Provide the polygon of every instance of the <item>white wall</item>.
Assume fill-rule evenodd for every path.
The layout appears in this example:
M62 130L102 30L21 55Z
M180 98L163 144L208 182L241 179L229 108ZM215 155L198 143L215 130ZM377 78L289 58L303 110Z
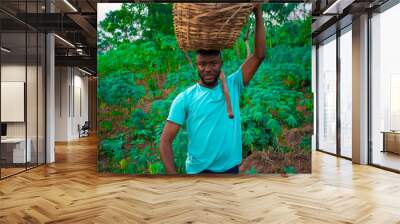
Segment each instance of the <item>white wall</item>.
M1 75L2 80L0 81L20 81L25 82L25 63L24 65L12 64L3 64L1 67Z
M68 74L68 67L56 67L55 70L55 141L68 141L68 115L69 117L68 110L68 102L69 98L68 93L68 89L70 81Z
M78 69L70 67L56 67L56 76L55 107L55 129L56 127L55 138L56 141L67 141L79 138L78 128L78 124L83 125L88 119L88 78L81 72Z

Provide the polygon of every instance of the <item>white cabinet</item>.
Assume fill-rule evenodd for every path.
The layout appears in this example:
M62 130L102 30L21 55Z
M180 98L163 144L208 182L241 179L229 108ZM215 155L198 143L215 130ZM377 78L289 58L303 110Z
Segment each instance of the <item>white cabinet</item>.
M12 151L13 163L20 163L31 162L31 158L32 156L31 152L32 142L30 138L27 139L27 147L25 152L25 139L23 138L6 138L8 139L3 139L1 140L1 144L7 144L8 147L12 147L13 149ZM26 161L24 160L27 159Z

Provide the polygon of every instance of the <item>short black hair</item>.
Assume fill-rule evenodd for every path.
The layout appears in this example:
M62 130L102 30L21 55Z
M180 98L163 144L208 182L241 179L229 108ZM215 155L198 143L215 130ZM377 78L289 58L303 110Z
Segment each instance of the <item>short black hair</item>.
M209 56L220 56L220 52L221 54L220 50L213 50L199 49L198 51L197 49L197 54L198 54Z

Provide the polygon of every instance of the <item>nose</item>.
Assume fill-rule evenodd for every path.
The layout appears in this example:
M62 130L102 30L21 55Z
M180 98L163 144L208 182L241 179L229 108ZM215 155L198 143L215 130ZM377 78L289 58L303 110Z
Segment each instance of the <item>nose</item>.
M206 64L204 69L207 73L207 71L212 71L211 66L208 64Z

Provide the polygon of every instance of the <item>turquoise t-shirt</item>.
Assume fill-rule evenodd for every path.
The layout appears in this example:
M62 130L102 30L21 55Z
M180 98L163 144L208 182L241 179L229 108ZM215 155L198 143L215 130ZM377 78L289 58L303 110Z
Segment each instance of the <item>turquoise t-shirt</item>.
M223 172L242 162L242 143L239 100L240 93L244 88L241 66L238 70L226 78L231 100L232 108L234 115L234 119L229 119L225 99L220 81L218 79L218 85L211 89L204 87L197 83L179 94L174 100L171 106L167 120L183 126L186 121L186 125L188 136L188 150L186 162L186 172L189 174L195 174L207 169L216 172Z

